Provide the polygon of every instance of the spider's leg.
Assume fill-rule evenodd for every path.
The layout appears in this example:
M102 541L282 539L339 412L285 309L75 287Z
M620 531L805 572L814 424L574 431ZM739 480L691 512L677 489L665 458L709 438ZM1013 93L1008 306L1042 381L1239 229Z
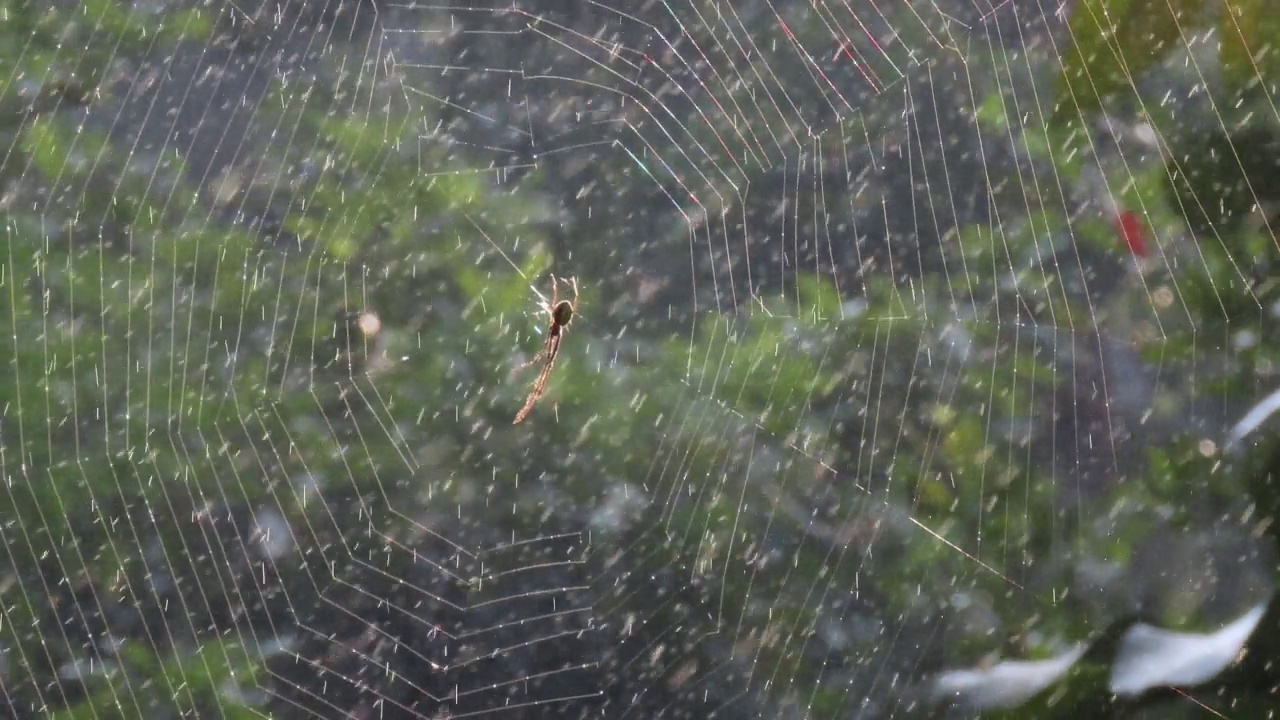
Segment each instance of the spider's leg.
M516 368L513 373L518 373L523 370L544 360L547 356L549 347L551 346L552 338L549 332L548 337L545 341L541 349L530 359Z
M537 397L532 393L530 393L522 407L513 420L513 424L517 424L523 421L527 417L536 401Z
M541 293L531 282L529 287L534 293L542 304L545 306L549 306L546 296Z
M559 346L558 335L549 347L546 360L540 373L533 386L533 394L536 399L541 397L545 391L548 380L553 369Z
M536 288L530 283L529 287L534 293L542 304L545 305L548 303L547 298Z
M533 407L544 393L554 364L554 350L553 350L536 380L532 385L529 393L523 406L513 420L513 424L517 424L523 421L530 413Z
M534 357L515 368L512 372L512 377L529 367L541 361L543 356L543 351L540 350Z
M555 327L554 314L554 309L559 300L554 275L552 275L553 285L553 295L550 304L545 297L535 289L535 292L543 303L545 311L551 316L551 323L542 347L534 356L514 370L513 374L518 372L539 362L546 358L553 341L554 335L552 331Z
M530 396L535 400L542 395L558 354L559 346L559 335L551 335L542 353L543 359L542 369L533 384Z
M533 386L532 391L532 396L536 399L541 398L545 391L547 383L553 367L553 363L549 361L544 366Z

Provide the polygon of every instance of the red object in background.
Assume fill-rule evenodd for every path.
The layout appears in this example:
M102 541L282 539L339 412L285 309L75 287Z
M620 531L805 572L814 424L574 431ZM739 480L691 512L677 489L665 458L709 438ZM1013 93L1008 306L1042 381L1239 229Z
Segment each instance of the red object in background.
M1129 210L1122 210L1116 215L1115 224L1118 235L1130 253L1143 258L1147 257L1146 238L1146 231L1141 218L1137 213Z

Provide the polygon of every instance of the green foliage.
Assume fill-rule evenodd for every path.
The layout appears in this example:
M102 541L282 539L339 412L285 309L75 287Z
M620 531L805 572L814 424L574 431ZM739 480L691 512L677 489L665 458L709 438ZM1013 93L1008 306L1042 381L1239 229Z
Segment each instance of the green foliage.
M209 35L213 25L209 18L210 10L196 7L177 9L157 19L154 15L137 10L115 0L83 0L79 6L79 19L70 20L62 29L61 33L70 34L88 31L95 35L106 35L122 45L135 44L141 46L155 41L174 42L181 40L199 40ZM58 13L65 18L75 16L69 13Z
M1072 45L1063 62L1056 101L1054 135L1043 156L1065 180L1074 178L1062 153L1087 151L1085 124L1097 113L1142 103L1138 83L1196 33L1217 23L1224 43L1218 48L1226 82L1211 91L1219 104L1211 114L1191 101L1177 106L1177 116L1151 102L1143 117L1162 139L1163 164L1138 170L1128 165L1109 181L1122 207L1140 209L1162 245L1160 252L1177 272L1146 266L1142 307L1151 307L1160 335L1142 353L1166 377L1194 367L1196 394L1246 400L1256 395L1257 376L1269 373L1277 342L1265 331L1267 311L1276 300L1276 289L1260 278L1276 264L1276 248L1268 233L1258 231L1254 204L1272 202L1276 136L1272 112L1256 85L1274 72L1274 36L1260 4L1247 0L1212 7L1200 2L1150 3L1140 0L1088 0L1075 4L1070 24ZM1112 562L1126 563L1149 533L1216 522L1225 516L1266 517L1257 529L1269 529L1276 506L1271 482L1254 482L1249 502L1241 499L1241 466L1199 435L1178 437L1148 449L1140 476L1111 490L1107 523L1086 518L1076 526L1045 512L1053 500L1037 492L1052 483L1028 479L1024 510L1000 513L1001 497L981 524L985 536L1001 531L995 517L1025 517L1032 539L1038 530L1058 524L1057 533L1076 536L1080 547ZM1132 701L1117 702L1107 687L1117 634L1096 640L1083 662L1037 697L992 717L1056 717L1128 714L1147 708L1169 708L1172 695L1158 692ZM1035 236L974 225L960 230L957 243L970 267L1001 267L1006 246L1016 268L1017 254L1035 246ZM999 459L974 419L958 418L950 404L935 410L934 420L946 434L941 447L952 464L963 458ZM1228 699L1234 713L1258 699L1256 688L1273 686L1264 659L1254 669L1232 669L1190 693L1197 698ZM1069 306L1072 333L1091 332L1098 317L1098 332L1138 334L1133 313L1122 299L1088 313ZM1166 598L1162 623L1196 624L1202 598ZM1103 222L1075 222L1076 247L1104 248L1114 240ZM992 377L1046 377L1029 356L1022 355ZM979 108L979 122L996 130L1008 122L998 103L990 99ZM1082 639L1088 626L1041 622L1038 631ZM1274 657L1260 646L1272 635L1265 620L1251 641L1248 657ZM1179 413L1168 392L1154 397L1151 415ZM1009 290L997 282L969 287L978 297L1001 296ZM992 404L993 421L1027 403ZM946 534L966 524L950 515L934 529ZM1028 287L1018 278L1020 298L1049 290L1050 286ZM959 513L976 501L959 499L948 512ZM921 507L942 507L932 493ZM1044 218L1046 228L1061 224L1061 219ZM917 562L946 564L945 556ZM1237 336L1253 338L1235 349ZM1015 527L1005 537L1020 537Z
M1075 122L1099 110L1107 99L1118 93L1129 94L1137 89L1135 83L1174 48L1182 47L1185 34L1203 22L1205 3L1201 0L1082 0L1074 8L1069 22L1070 46L1063 59L1055 102L1055 112L1059 118Z
M86 0L73 6L17 0L0 0L0 16L4 22L0 45L0 65L6 68L9 79L0 85L0 128L27 120L27 112L44 112L60 106L68 107L92 102L114 61L124 53L138 54L179 41L206 39L214 29L209 10L201 8L183 8L170 10L160 15L139 10L117 0ZM6 171L13 168L13 163L5 162Z
M1258 77L1274 77L1280 66L1280 15L1267 0L1224 0L1218 23L1218 29L1222 41L1219 57L1225 72L1228 86L1239 88L1250 87Z
M89 677L91 692L83 702L49 714L50 720L127 720L156 715L218 717L226 720L262 718L258 701L248 699L257 693L257 685L262 679L262 659L238 640L218 639L208 641L177 656L164 660L156 657L151 649L129 643L121 648L115 661L106 661L101 671Z
M276 486L303 458L307 472L350 478L355 492L380 492L405 463L404 433L447 439L462 412L476 421L509 426L510 414L483 389L505 388L516 344L545 322L528 284L495 256L494 247L459 211L466 210L491 228L503 228L532 213L537 204L518 194L498 193L477 174L452 173L446 151L427 149L425 158L387 144L381 129L395 128L405 142L419 142L420 113L388 111L375 133L349 115L327 115L318 103L294 103L299 134L314 133L319 142L292 142L284 152L313 147L311 158L279 157L266 147L264 164L314 159L329 170L300 192L308 198L282 224L299 232L300 242L275 247L247 227L219 222L191 184L177 155L152 158L153 166L64 113L24 112L13 133L18 142L4 167L24 170L9 188L20 196L47 185L52 202L11 202L0 215L0 286L14 349L0 397L8 492L0 494L0 516L23 519L24 537L7 543L16 577L33 577L43 562L65 574L110 586L124 578L147 588L138 574L145 548L131 517L140 507L144 537L156 532L176 576L199 577L209 538L176 534L173 525L191 527L191 506L255 505L268 496L297 521L324 508L296 506L296 493L276 494ZM259 716L230 690L255 683L260 663L234 643L208 638L194 654L125 645L111 672L88 676L88 698L54 717L135 717L155 713L194 714L218 707L222 717ZM165 28L113 1L84 6L74 21L8 3L14 30L34 33L36 42L23 61L48 63L55 77L59 54L38 54L41 38L89 36L150 44ZM35 611L44 596L5 586L5 644L58 664L79 659L84 648L46 646L34 627L58 621ZM369 343L339 337L342 313L367 309L379 313L385 330ZM522 270L540 289L548 258L539 234L524 232ZM166 16L167 27L202 31L202 10L185 17ZM503 265L487 272L476 266L486 256ZM524 399L520 383L511 386L512 403ZM100 22L94 36L84 18ZM116 538L123 525L135 535ZM461 396L473 405L452 408ZM447 478L446 464L432 468Z
M351 495L383 498L401 475L451 494L479 456L497 467L573 468L582 481L555 486L579 502L595 501L596 476L636 478L658 456L663 466L662 535L648 562L688 572L692 585L719 583L718 621L748 617L750 593L777 600L749 638L762 672L810 690L822 676L803 652L823 611L812 588L856 586L859 564L832 565L870 513L848 511L870 495L861 453L889 480L875 502L907 510L919 526L895 540L872 539L899 559L882 581L886 616L935 606L953 592L1024 598L1018 572L1039 566L1063 535L1087 533L1057 514L1055 481L1030 470L1026 447L1047 420L1030 416L1068 377L1046 352L1042 329L1088 336L1097 317L1051 258L1072 243L1106 252L1116 243L1103 223L1071 225L1059 209L1031 208L996 225L972 224L943 244L964 275L924 278L908 289L880 273L867 279L862 297L844 297L832 282L797 271L795 293L734 316L697 317L693 339L637 343L640 366L595 370L616 361L592 310L601 292L585 291L546 398L525 427L507 429L528 385L509 371L538 348L548 320L533 291L548 294L553 258L533 218L544 216L538 199L497 189L428 133L434 120L400 108L364 115L337 111L338 101L305 84L284 83L269 104L298 135L285 148L263 147L262 166L324 168L315 176L298 173L282 223L298 240L275 249L250 229L213 222L176 157L157 160L174 191L163 197L123 149L64 115L25 115L14 133L30 178L70 189L68 207L4 211L0 290L12 309L12 382L0 383L6 450L43 474L20 475L0 501L0 516L30 518L46 535L17 547L43 546L71 574L137 576L141 549L124 543L122 556L85 558L76 547L105 547L103 498L152 512L180 489L196 505L209 499L254 504L296 466L349 479ZM111 672L92 679L87 700L53 717L129 717L220 708L224 717L258 716L230 690L261 680L261 659L230 640L208 638L165 656L126 644ZM1169 51L1172 23L1200 22L1189 2L1081 0L1057 106L1078 116L1102 106ZM205 10L171 14L158 24L112 0L94 0L69 22L24 3L5 2L18 35L36 39L21 61L34 76L96 85L101 69L76 65L59 45L99 36L137 43L201 36L211 26ZM1202 246L1204 262L1179 269L1179 286L1199 322L1257 315L1235 278L1248 258L1275 259L1265 237L1243 234ZM1017 129L1018 150L1073 183L1084 165L1079 128L1036 130L992 94L978 108L978 123L996 133ZM1215 501L1232 494L1204 456L1182 450L1153 454L1143 504L1162 507L1208 474ZM778 541L768 534L790 533L785 572L734 571L745 548ZM1120 194L1159 221L1167 216L1160 168L1141 174ZM451 441L464 451L432 456L428 473L402 473L404 448ZM345 318L364 310L378 312L385 327L379 338L353 338ZM1246 48L1266 46L1245 25L1221 52L1238 71ZM1109 538L1108 558L1126 558L1145 517ZM810 709L824 716L838 715L848 698L819 686ZM5 596L7 621L40 622L30 600ZM1100 676L1095 666L1073 677L1070 692L1099 697ZM831 488L810 476L826 461L843 470ZM170 556L186 554L186 537L172 531L161 539ZM793 509L819 507L813 497L836 508L829 517L806 517ZM1242 19L1259 15L1256 5L1240 0L1226 5ZM1063 707L1057 690L1035 702L1049 715ZM1244 193L1225 194L1231 216L1244 212ZM39 559L17 552L13 560L27 577ZM291 518L320 512L284 498ZM696 139L714 148L715 131L699 127ZM0 43L0 57L19 62L10 44ZM797 33L828 34L813 20ZM13 635L8 643L34 648L34 640ZM957 335L957 351L933 364Z

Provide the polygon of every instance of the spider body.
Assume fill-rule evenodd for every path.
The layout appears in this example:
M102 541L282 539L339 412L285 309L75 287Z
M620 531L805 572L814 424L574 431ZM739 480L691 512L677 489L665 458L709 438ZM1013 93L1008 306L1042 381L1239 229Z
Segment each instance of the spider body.
M554 305L551 311L552 325L552 329L561 329L567 326L571 322L574 312L574 307L572 303L568 301L560 301ZM576 286L575 288L575 303L576 301Z
M552 301L544 305L549 317L550 323L545 335L543 347L532 359L520 367L517 371L541 362L542 369L531 387L524 405L514 418L513 425L522 422L529 414L544 392L560 348L561 340L574 315L578 294L576 279L564 280L552 276ZM574 301L558 300L558 287L561 282L570 284L574 293Z

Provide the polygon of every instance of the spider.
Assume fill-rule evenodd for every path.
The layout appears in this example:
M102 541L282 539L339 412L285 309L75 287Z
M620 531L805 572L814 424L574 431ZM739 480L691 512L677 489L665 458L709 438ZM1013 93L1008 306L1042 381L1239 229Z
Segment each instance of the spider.
M561 340L575 313L575 304L578 299L578 286L575 278L567 280L559 279L552 275L552 301L543 306L548 313L550 322L542 349L533 358L516 369L517 373L525 368L541 362L543 367L531 388L524 405L514 418L513 424L518 424L528 416L536 402L543 395L560 348ZM573 301L559 300L558 289L560 282L571 285L574 295Z

